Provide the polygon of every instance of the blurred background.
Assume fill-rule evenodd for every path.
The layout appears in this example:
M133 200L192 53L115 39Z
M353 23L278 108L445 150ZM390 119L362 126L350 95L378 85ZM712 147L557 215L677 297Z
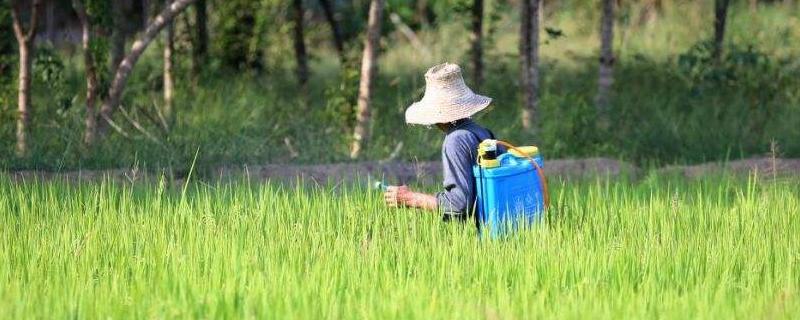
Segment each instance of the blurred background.
M654 166L765 156L800 157L800 6L797 1L738 0L694 1L668 0L440 0L49 0L11 0L0 5L0 169L68 170L132 167L185 169L195 161L199 167L264 163L321 163L382 160L438 160L442 133L434 128L404 124L404 109L424 94L424 73L430 66L447 61L461 65L466 82L475 91L494 98L493 106L475 118L503 139L519 145L538 144L547 158L609 157Z

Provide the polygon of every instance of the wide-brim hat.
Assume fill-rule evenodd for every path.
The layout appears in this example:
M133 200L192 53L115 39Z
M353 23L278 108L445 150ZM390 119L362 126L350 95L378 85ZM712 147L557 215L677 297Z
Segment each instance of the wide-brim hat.
M444 63L430 68L425 74L426 86L423 98L409 107L405 113L406 123L411 124L430 125L440 123L447 123L469 117L484 109L491 103L492 99L488 97L476 94L465 84L461 73L461 69L457 64Z

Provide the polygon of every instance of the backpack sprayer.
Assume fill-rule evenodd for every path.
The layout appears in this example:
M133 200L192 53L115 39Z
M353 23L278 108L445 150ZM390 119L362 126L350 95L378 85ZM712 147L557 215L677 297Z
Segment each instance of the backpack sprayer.
M536 146L516 147L504 141L487 139L479 143L477 164L473 167L473 172L476 182L476 218L480 233L487 232L491 238L497 238L507 234L519 228L521 224L525 226L532 224L541 218L544 211L549 205L549 197L546 180L543 170L543 159ZM506 147L509 152L498 154L498 145Z
M475 210L479 234L486 230L491 238L498 238L514 231L522 224L529 225L540 219L544 211L549 205L549 196L546 179L543 170L543 159L536 146L517 147L501 140L487 139L481 142L478 147L478 157L473 169L476 191ZM385 181L375 179L369 176L371 188L386 192L387 188ZM509 151L499 155L497 145L504 146Z

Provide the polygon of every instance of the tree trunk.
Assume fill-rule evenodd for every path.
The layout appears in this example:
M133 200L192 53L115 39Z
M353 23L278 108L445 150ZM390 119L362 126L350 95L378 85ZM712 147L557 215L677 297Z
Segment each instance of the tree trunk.
M130 52L122 60L117 69L109 91L108 96L103 103L100 110L100 116L103 120L98 125L99 134L102 136L106 133L108 126L112 120L112 115L119 103L128 78L133 68L143 52L163 28L179 13L196 0L176 0L164 9L161 13L153 19L151 24L147 26L143 34L133 44Z
M341 62L344 63L346 59L344 49L344 42L340 30L338 22L335 16L335 11L334 4L329 0L320 0L321 5L323 9L326 19L331 29L335 47L339 56Z
M726 21L728 8L729 4L729 0L715 0L715 9L714 32L714 37L712 57L715 63L719 63L721 59L722 51L722 47L724 40L725 31L726 27Z
M109 70L116 70L125 54L125 48L126 36L119 31L115 30L112 34L110 41L110 66Z
M207 9L207 4L206 0L197 0L195 7L196 13L195 20L195 31L196 33L193 45L193 55L192 68L195 75L199 74L201 67L205 62L206 60L208 49Z
M367 29L367 35L362 56L361 72L357 105L357 116L350 156L353 159L358 158L363 147L367 144L369 136L370 107L370 103L373 85L373 79L377 70L377 52L379 44L384 0L372 0L370 5Z
M427 0L416 0L415 11L415 17L414 22L420 25L430 25L431 22L429 18L429 9Z
M528 71L530 62L531 41L530 34L532 24L530 15L526 13L530 12L531 0L522 0L520 14L520 31L519 48L520 70L520 88L522 92L522 120L523 128L528 129L531 127L530 120L531 117L530 106L531 101L530 96L530 75Z
M522 124L524 129L535 131L536 127L534 117L538 116L539 92L539 38L540 0L524 0L522 4L521 19L521 30L520 55L522 70L522 74L521 79L523 94Z
M613 82L613 66L615 62L615 58L613 54L613 37L614 15L614 0L602 0L602 7L601 34L601 50L599 62L598 88L595 100L596 106L602 116L607 110L609 102L609 92Z
M84 146L91 146L94 142L96 138L96 111L97 81L97 73L93 53L91 50L91 34L92 28L87 14L85 8L80 0L72 0L73 6L81 25L82 35L82 46L85 66L86 88L86 109L84 139Z
M27 154L28 150L28 137L27 133L30 121L30 97L31 69L32 65L31 56L32 44L26 41L19 44L19 72L18 95L18 113L16 137L17 139L17 155L21 157Z
M143 18L142 22L144 26L147 26L151 24L151 19L150 21L151 13L151 1L149 0L141 0L142 10L142 18Z
M29 18L27 31L21 22L21 14L22 10L20 1L13 1L11 13L12 17L14 33L18 43L19 51L18 100L18 113L16 136L17 141L16 148L17 156L21 157L27 155L28 151L28 132L30 123L31 103L30 91L32 63L37 22L42 6L42 0L34 0Z
M121 1L113 1L111 5L113 10L112 15L112 19L113 27L110 42L110 66L109 70L113 71L117 68L125 53L126 32L125 23L126 20Z
M173 70L174 35L174 23L168 22L165 28L163 58L163 89L164 101L163 112L168 124L171 126L174 119L173 100L174 93ZM172 0L166 0L167 6L171 5Z
M304 11L303 6L303 0L293 0L294 22L294 38L293 36L296 61L297 65L297 78L300 85L304 87L308 80L308 76L307 55L304 41L303 20Z
M53 42L55 38L55 13L56 5L51 5L49 6L44 6L46 13L44 13L44 18L45 22L44 25L44 29L43 35L44 33L46 39L51 39Z
M482 46L483 12L483 0L474 0L472 8L472 30L470 39L471 41L471 50L473 73L473 85L476 90L480 90L483 79Z

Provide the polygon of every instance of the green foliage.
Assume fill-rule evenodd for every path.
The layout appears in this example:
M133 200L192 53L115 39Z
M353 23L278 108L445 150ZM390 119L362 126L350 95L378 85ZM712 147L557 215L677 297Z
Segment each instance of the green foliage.
M91 57L94 62L98 83L99 96L103 97L106 96L111 83L109 66L106 62L110 57L110 41L109 36L114 25L113 5L111 1L97 0L84 0L86 11L89 18L90 28L93 33L89 43Z
M216 12L214 26L217 31L213 35L211 43L214 56L218 58L223 66L238 70L248 70L257 71L263 68L262 49L258 47L253 46L262 35L257 28L262 5L260 1L240 0L227 0L225 1L213 1L213 6Z
M550 140L546 151L552 154L563 154L581 150L576 156L587 156L607 152L610 143L608 135L601 131L597 122L598 116L597 111L593 103L587 101L582 97L574 95L557 96L545 95L542 99L541 122L543 123L540 134L543 140ZM569 105L569 108L563 108L564 105Z
M0 117L11 108L11 105L14 104L14 83L16 72L15 68L16 64L16 52L15 44L16 40L10 26L11 16L7 1L3 1L0 5L0 22L4 23L8 31L0 32Z
M480 92L493 98L491 109L475 117L499 136L516 144L539 144L547 158L601 156L621 158L639 163L666 164L758 156L768 153L773 142L780 146L782 157L800 157L800 72L797 29L785 25L793 16L781 5L762 5L755 20L749 12L731 11L727 44L720 65L709 62L706 50L698 43L708 37L697 30L709 27L705 16L685 15L685 8L703 9L704 4L687 3L675 8L665 5L653 25L618 24L617 61L609 130L597 128L593 102L597 76L597 25L582 1L552 5L542 32L541 63L541 97L539 113L534 116L540 125L539 132L526 133L519 124L520 105L517 13L512 2L486 1L485 80ZM155 143L118 112L116 119L129 138L114 132L91 153L80 149L83 108L63 108L86 90L80 56L51 52L64 68L45 66L41 74L54 82L34 81L31 158L0 157L0 169L116 168L137 165L150 168L181 168L191 161L198 146L201 150L197 163L202 170L228 164L275 163L311 163L349 161L347 143L351 136L357 92L361 41L349 41L344 68L330 45L330 34L324 19L311 13L306 25L312 76L306 89L300 92L292 76L294 63L286 1L259 1L257 30L252 30L268 58L265 73L257 74L216 67L218 59L193 82L178 80L175 104L180 116L168 134L159 125L157 112L161 99L162 54L158 49L148 49L133 72L121 104L131 117L158 139ZM394 32L384 35L372 102L371 143L365 148L365 160L386 159L399 143L404 143L397 160L438 160L442 135L438 130L404 125L404 109L423 95L425 69L444 60L461 64L469 82L468 32L461 17L449 22L445 18L415 32L432 55L426 56ZM15 94L11 91L8 110L0 112L0 154L13 155ZM348 6L362 11L358 22L366 18L366 0L338 5L343 18ZM223 18L216 9L211 11L211 30L216 38L218 20ZM92 44L98 60L105 60L105 43ZM287 144L302 152L293 157ZM178 53L178 62L189 58Z
M340 134L346 134L350 133L355 124L356 116L356 106L358 94L360 77L360 57L356 54L357 50L348 50L348 52L345 63L342 67L339 76L339 81L338 85L329 87L324 89L326 115L331 121L331 123L340 125Z
M72 96L66 88L65 77L65 68L64 63L55 51L47 47L41 47L36 49L36 54L32 68L33 70L33 85L46 86L50 92L52 100L58 108L67 109L70 105L70 100Z
M84 4L87 14L89 17L89 21L92 26L99 27L108 30L113 26L112 1L96 0L84 0Z
M367 18L368 10L367 1L347 1L336 8L342 18L339 21L341 32L345 41L352 41L362 35L365 29L367 22ZM337 3L337 1L332 1L333 3Z
M686 52L679 55L677 61L678 69L685 77L690 85L700 85L713 86L729 84L740 84L744 78L751 78L749 74L769 72L772 68L772 64L767 54L757 50L752 46L743 49L738 46L730 46L721 59L720 63L715 62L712 55L714 45L712 41L703 41L694 45Z
M8 318L243 318L487 319L565 318L569 319L674 318L680 319L768 317L787 320L800 313L800 300L793 298L800 288L798 265L800 193L799 184L716 178L690 182L650 175L638 182L602 181L552 183L552 205L544 222L504 241L477 241L473 224L443 223L438 215L385 207L380 192L339 184L318 188L290 187L244 181L227 184L190 183L184 196L183 185L111 183L87 184L0 181L0 308Z
M415 11L414 3L412 1L396 0L386 0L385 11L387 12L386 16L388 16L388 13L394 13L401 17L401 20L405 22L409 22L413 24L416 12Z
M90 45L90 54L94 62L94 65L98 82L99 97L105 97L110 87L112 80L109 65L104 61L108 61L110 56L110 40L106 37L96 37L91 38Z
M445 23L455 21L462 21L464 15L467 15L470 11L472 0L442 0L440 1L430 1L430 5L434 14L436 23Z

